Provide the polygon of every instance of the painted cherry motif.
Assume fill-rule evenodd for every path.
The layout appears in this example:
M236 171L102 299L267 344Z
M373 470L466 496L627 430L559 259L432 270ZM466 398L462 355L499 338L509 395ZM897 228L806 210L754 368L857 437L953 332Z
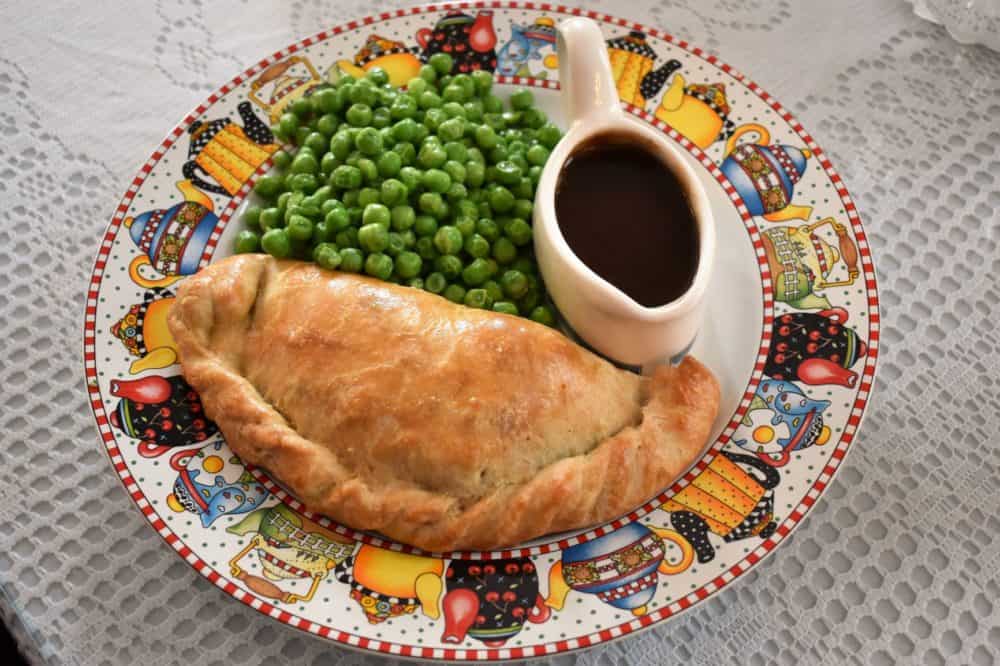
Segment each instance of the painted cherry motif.
M854 388L858 375L850 369L858 359L866 355L868 347L860 339L854 329L847 327L848 314L843 308L832 308L815 313L805 312L787 313L778 318L779 325L764 371L772 379L793 381L797 380L810 385L834 384Z
M111 382L111 395L121 398L116 408L109 413L109 422L126 435L140 440L137 450L144 457L156 457L174 447L185 446L204 441L218 431L216 425L203 417L203 410L197 394L181 376L165 377L150 376L132 380L115 380Z

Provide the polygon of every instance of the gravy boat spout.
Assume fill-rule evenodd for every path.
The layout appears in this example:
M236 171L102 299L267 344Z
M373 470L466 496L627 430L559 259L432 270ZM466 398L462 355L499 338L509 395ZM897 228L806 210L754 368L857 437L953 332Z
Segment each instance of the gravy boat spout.
M682 353L695 338L701 319L715 251L715 228L707 196L694 171L669 138L622 111L603 36L597 24L586 18L571 18L558 25L557 45L563 105L569 124L566 134L555 147L541 175L534 205L534 243L539 267L551 297L570 327L592 348L615 361L631 365L646 365L664 361ZM555 196L560 176L568 160L580 146L596 136L612 134L652 154L679 182L697 228L698 259L691 285L676 299L657 307L645 307L587 266L572 250L562 232L556 214Z

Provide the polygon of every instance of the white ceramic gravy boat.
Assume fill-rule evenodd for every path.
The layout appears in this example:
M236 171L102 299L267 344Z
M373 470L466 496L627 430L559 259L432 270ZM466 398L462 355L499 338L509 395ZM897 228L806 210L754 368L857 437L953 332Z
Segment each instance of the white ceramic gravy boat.
M571 328L592 348L615 361L631 365L649 365L669 359L686 350L694 340L702 318L705 293L709 282L715 250L715 227L707 196L697 177L669 138L622 111L603 36L597 24L587 18L571 18L559 24L557 43L562 102L569 124L565 135L552 152L539 181L534 206L534 246L542 275L553 301ZM609 133L630 139L656 156L683 186L698 229L699 254L696 272L690 288L676 300L658 307L644 307L590 269L574 253L561 233L555 210L556 186L565 162L580 145L596 135Z

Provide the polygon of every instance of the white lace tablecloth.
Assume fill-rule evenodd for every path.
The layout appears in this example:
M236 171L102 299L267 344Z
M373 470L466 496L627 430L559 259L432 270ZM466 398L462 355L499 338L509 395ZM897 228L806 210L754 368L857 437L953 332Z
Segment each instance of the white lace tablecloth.
M805 522L770 559L740 582L679 618L629 639L560 660L580 664L995 664L1000 659L1000 344L995 317L1000 309L1000 53L957 44L942 28L920 20L904 0L704 0L605 1L581 4L655 25L702 46L748 74L792 111L825 148L859 204L880 273L883 326L878 385L862 433L842 471ZM125 186L165 132L214 89L250 63L308 33L391 7L384 1L213 2L161 0L154 3L11 2L0 5L0 326L5 344L0 359L0 613L30 661L55 664L220 664L225 663L380 664L388 659L352 653L279 624L226 597L166 547L129 501L99 446L84 387L81 346L84 294L99 238Z

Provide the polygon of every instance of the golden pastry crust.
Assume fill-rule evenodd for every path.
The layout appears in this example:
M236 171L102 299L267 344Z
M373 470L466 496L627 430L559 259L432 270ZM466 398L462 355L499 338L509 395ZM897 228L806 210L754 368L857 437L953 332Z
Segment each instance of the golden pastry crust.
M357 276L322 270L308 263L277 261L265 255L239 255L214 264L182 283L169 319L187 381L198 390L208 416L217 422L231 448L243 459L269 470L315 511L358 529L372 530L429 551L500 548L556 531L573 529L613 519L648 500L686 470L704 448L718 408L719 388L711 372L691 357L675 368L662 367L648 380L616 368L552 330L525 319L456 305L433 294Z

